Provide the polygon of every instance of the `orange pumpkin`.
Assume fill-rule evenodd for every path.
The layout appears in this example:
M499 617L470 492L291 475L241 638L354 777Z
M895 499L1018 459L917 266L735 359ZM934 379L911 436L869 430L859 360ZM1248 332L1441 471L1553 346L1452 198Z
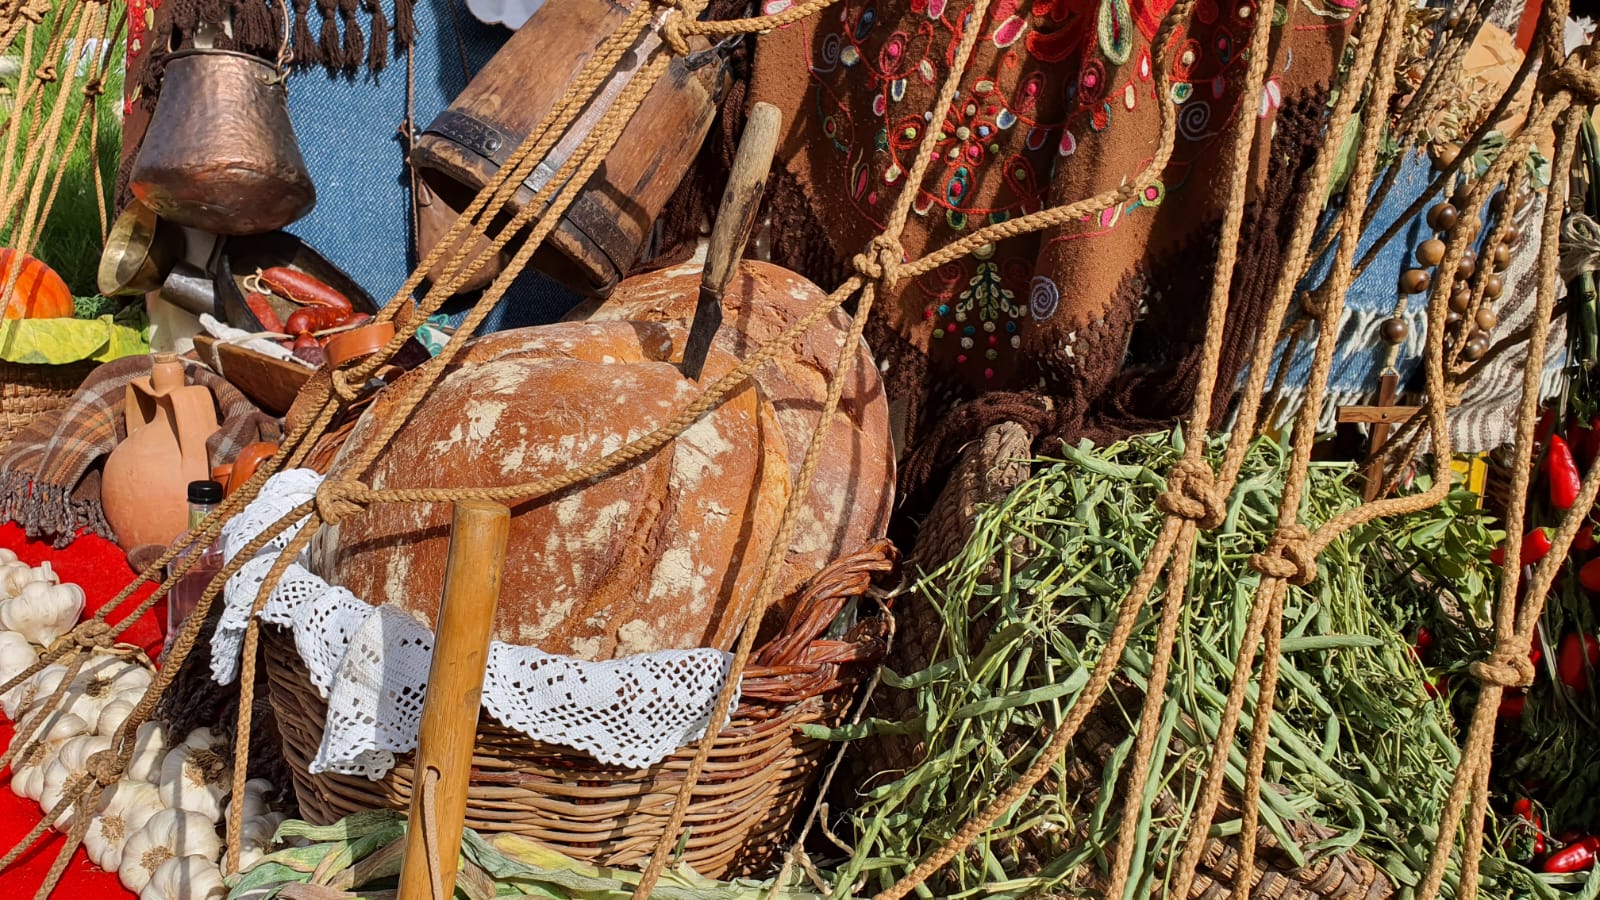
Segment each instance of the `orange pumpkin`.
M74 313L73 297L65 281L48 266L32 256L7 248L0 248L0 295L4 292L5 286L12 276L12 266L21 260L21 269L3 312L3 319L32 318L36 319L71 317Z

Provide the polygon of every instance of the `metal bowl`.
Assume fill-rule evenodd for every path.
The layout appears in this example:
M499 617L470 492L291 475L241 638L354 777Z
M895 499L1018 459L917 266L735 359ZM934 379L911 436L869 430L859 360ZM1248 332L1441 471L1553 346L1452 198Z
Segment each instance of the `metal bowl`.
M215 286L219 309L229 325L247 331L257 332L266 330L245 302L245 289L241 281L258 270L279 266L286 266L313 276L346 296L356 312L376 314L378 307L370 295L353 279L311 247L292 235L281 231L257 235L228 237L219 255L215 270ZM281 319L287 319L298 307L276 298L268 298Z
M132 200L119 216L108 234L98 268L97 281L101 293L107 296L126 296L141 295L160 288L168 274L181 258L185 247L185 239L180 226L159 219L155 213L137 200Z

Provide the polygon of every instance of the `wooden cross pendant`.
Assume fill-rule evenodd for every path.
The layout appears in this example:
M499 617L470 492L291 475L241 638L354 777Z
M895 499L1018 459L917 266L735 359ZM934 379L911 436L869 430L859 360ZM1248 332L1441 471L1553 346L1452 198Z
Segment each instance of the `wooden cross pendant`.
M1337 415L1337 422L1367 424L1372 425L1368 448L1369 463L1364 474L1365 485L1363 495L1367 503L1376 500L1383 487L1385 476L1382 452L1394 425L1405 421L1419 411L1420 407L1395 405L1398 395L1398 376L1390 371L1381 376L1377 406L1340 406Z

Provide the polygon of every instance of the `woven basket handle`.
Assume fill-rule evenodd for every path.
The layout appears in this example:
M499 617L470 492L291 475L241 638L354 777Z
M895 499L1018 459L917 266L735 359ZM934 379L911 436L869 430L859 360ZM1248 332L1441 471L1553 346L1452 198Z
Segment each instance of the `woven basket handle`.
M834 561L811 579L802 593L781 633L758 652L756 664L765 667L803 664L807 649L832 623L848 600L865 592L875 576L893 571L898 566L899 554L889 539L879 539L862 549Z

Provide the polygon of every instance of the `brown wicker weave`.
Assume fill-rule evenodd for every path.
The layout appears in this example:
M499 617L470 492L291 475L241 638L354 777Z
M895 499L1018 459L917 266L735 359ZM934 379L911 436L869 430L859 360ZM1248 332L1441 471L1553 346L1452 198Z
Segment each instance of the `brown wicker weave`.
M1029 476L1030 441L1027 432L1015 423L999 423L966 447L919 535L912 561L922 572L932 571L959 553L971 535L974 515L984 506L997 502ZM1256 855L1251 900L1389 900L1397 891L1376 865L1354 853L1316 860L1298 869L1263 828ZM1059 793L1081 797L1080 810L1094 809L1106 761L1130 732L1120 710L1137 709L1143 698L1130 684L1116 685L1123 702L1103 701L1082 727L1063 773L1068 787ZM932 663L942 624L936 612L907 597L897 610L897 635L887 665L897 672L916 672ZM1220 900L1232 896L1238 853L1236 837L1208 841L1188 900ZM917 763L923 749L907 739L888 737L861 746L855 773L862 779ZM908 716L916 704L909 693L882 688L874 698L875 714L893 719ZM1029 847L1036 835L1018 834L1018 858L1048 863L1051 844L1059 844L1063 835L1038 835L1040 847ZM1331 836L1313 823L1298 821L1285 825L1303 846ZM1182 815L1170 788L1156 797L1157 814ZM1098 894L1093 874L1079 888ZM974 622L972 628L981 632L984 623ZM1224 805L1237 801L1229 795Z
M682 859L703 875L720 878L756 873L767 867L782 845L803 796L831 744L801 735L797 725L842 723L862 682L882 658L888 628L883 618L862 619L838 641L822 638L848 600L862 595L874 577L895 567L895 551L886 540L831 565L813 580L781 635L758 652L742 681L740 703L718 738L685 820L688 834ZM645 771L606 766L577 751L536 742L481 716L465 825L482 832L515 832L539 840L577 859L609 866L640 867L649 860L695 749L692 744ZM288 633L266 626L262 644L271 700L304 819L323 824L371 808L407 809L415 782L409 754L380 780L307 771L322 737L326 706L314 688Z
M0 448L8 443L15 434L28 426L38 415L64 407L96 364L89 361L58 366L22 364L0 361Z

